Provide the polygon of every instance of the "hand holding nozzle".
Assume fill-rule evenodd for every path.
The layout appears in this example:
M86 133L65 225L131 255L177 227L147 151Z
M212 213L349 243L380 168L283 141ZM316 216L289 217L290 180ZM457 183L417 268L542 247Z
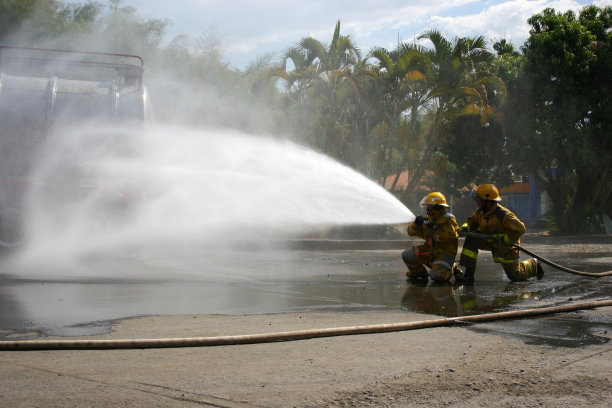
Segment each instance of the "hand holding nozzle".
M422 226L425 221L425 218L422 216L420 215L415 218L414 222L416 226Z

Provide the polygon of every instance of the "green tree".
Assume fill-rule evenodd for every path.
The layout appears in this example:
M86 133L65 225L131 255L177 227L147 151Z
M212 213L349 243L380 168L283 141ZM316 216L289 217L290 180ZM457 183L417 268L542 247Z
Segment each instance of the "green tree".
M609 203L611 171L612 149L610 134L612 115L610 102L612 91L612 54L611 46L612 8L608 7L602 9L589 5L581 11L578 19L573 12L557 13L552 9L546 9L528 20L531 27L530 36L524 47L525 65L519 78L511 112L513 119L508 123L511 137L509 141L517 158L517 164L524 173L533 174L544 187L550 199L551 215L557 230L562 233L573 233L592 230L594 212L611 212Z
M502 81L488 70L494 56L488 51L483 37L467 38L458 38L450 42L437 31L433 30L424 34L419 38L429 40L433 47L429 49L422 49L415 46L398 48L396 57L379 55L379 75L389 86L388 99L392 113L403 125L388 126L391 132L398 130L408 137L390 139L398 159L388 156L384 159L396 163L395 174L410 168L407 188L401 194L400 199L409 205L417 198L415 194L423 181L427 170L432 168L433 158L437 168L453 168L442 163L440 154L435 154L453 140L453 130L456 119L465 115L477 117L481 127L487 125L497 114L494 106L505 94L505 87ZM409 144L396 142L400 139L409 140Z
M504 38L501 39L493 44L493 49L497 52L498 56L505 55L510 54L508 55L518 56L519 54L516 50L514 46L514 44L510 43Z
M135 8L130 6L120 7L121 0L109 0L108 11L103 15L101 23L103 24L102 33L103 37L91 43L95 46L110 52L133 54L138 54L151 61L159 57L158 53L160 49L160 45L165 33L169 20L152 19L144 19L140 16Z
M73 40L78 35L83 35L92 31L103 7L98 3L92 1L80 4L69 4L56 0L3 0L0 4L0 39L4 45L32 46L53 45L58 38L72 35Z
M314 130L311 134L310 142L315 146L336 157L341 158L346 149L346 129L339 119L343 105L351 95L345 91L348 86L353 94L358 91L354 83L355 75L355 66L360 64L361 58L360 52L349 37L340 34L340 20L335 27L331 42L327 45L312 37L303 37L295 47L290 48L284 56L282 64L270 73L281 78L285 81L287 90L294 95L294 100L301 107L309 109L310 113L299 121L302 125L306 121L314 120L316 126L309 129Z
M522 68L524 59L515 49L514 45L503 39L493 44L493 49L497 51L497 56L486 69L506 86L505 99L500 99L496 93L489 92L489 103L496 108L494 119L486 122L484 126L478 116L460 116L454 121L452 133L454 137L441 149L456 167L450 176L456 186L464 186L470 184L494 183L499 187L511 184L516 170L509 150L506 138L505 125L507 120L513 120L506 110L509 101L517 95L515 91L518 75Z
M384 120L378 123L379 138L378 151L376 158L383 184L387 184L387 178L392 175L390 189L395 190L401 172L416 162L416 154L420 146L419 142L422 135L420 127L422 122L421 111L425 109L430 97L432 73L428 54L420 46L401 44L391 52L383 48L375 48L369 55L377 61L371 69L374 82L378 89L382 90L383 94L379 101L385 112Z

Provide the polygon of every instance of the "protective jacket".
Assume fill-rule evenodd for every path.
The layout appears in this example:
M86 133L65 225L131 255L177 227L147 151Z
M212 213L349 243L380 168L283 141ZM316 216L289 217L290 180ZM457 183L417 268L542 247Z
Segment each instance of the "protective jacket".
M538 274L538 265L536 259L528 259L520 262L519 249L510 244L520 244L520 238L526 231L525 225L517 218L515 214L503 206L497 204L485 212L478 208L467 221L467 231L478 231L495 237L494 239L466 237L460 259L460 265L466 266L466 274L471 268L471 276L474 274L479 249L492 251L493 261L501 264L508 278L513 281L524 281Z
M450 255L454 258L456 256L458 248L458 224L453 214L445 213L436 216L431 219L427 219L422 225L418 226L414 222L409 225L407 233L411 236L417 236L424 239L425 243L417 248L421 251L418 255L431 255L433 259L440 259L444 253Z
M513 212L498 204L496 204L485 213L479 208L469 217L467 222L469 231L478 231L482 233L499 237L503 239L505 244L520 244L520 237L525 233L526 229L525 225L517 217Z

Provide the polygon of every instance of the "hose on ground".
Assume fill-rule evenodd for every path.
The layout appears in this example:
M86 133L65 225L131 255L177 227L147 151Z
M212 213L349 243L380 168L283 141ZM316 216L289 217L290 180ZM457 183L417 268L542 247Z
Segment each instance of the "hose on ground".
M517 244L510 244L515 247L521 251L535 258L548 265L565 272L577 275L593 277L599 278L612 275L612 271L598 272L600 273L574 270L555 263ZM463 232L460 236L470 237L488 240L492 240L493 236L481 233L471 232Z
M426 328L448 326L466 323L473 323L523 317L536 316L612 306L612 299L605 300L531 309L483 314L479 315L398 323L292 331L258 334L210 337L137 339L44 340L0 341L0 351L43 350L71 350L132 349L195 347L250 344L300 340L325 337L405 331Z

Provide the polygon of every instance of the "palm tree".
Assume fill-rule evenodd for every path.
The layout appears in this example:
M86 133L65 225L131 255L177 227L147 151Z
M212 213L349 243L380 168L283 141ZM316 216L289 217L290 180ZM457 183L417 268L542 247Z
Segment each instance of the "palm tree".
M349 36L340 35L340 21L337 21L331 43L327 45L311 37L303 37L295 47L290 48L286 53L281 64L271 71L270 75L280 77L285 81L288 91L295 95L296 101L300 104L312 102L307 99L323 96L324 100L323 107L318 110L325 122L323 138L315 143L326 151L338 155L344 150L338 137L341 133L338 121L339 109L339 96L348 95L343 92L347 86L352 94L358 91L355 67L361 63L361 54ZM293 70L288 70L290 61L293 66Z
M394 50L390 52L383 48L377 48L371 51L370 57L376 59L377 63L372 71L374 79L384 91L385 96L383 101L386 107L386 121L381 125L387 128L389 133L386 137L379 153L379 159L382 163L382 176L386 178L392 169L397 171L396 176L392 183L391 189L394 189L399 178L399 171L406 163L418 140L419 134L419 119L420 109L426 104L428 91L428 75L430 77L428 57L419 46L401 44ZM401 158L397 159L398 154Z
M425 136L424 150L402 199L405 199L420 183L433 152L452 135L451 125L456 117L463 115L476 115L480 117L481 125L485 125L489 121L497 118L497 111L493 104L503 99L506 93L506 88L504 82L488 70L495 56L486 47L486 42L483 36L471 38L462 37L450 42L437 31L432 30L421 35L419 39L428 39L433 45L433 49L428 51L432 65L434 87L430 90L431 112L432 117L429 129Z
M403 137L392 137L392 143L388 148L394 150L398 158L393 169L397 174L409 167L411 168L408 184L400 198L406 202L422 181L425 171L428 167L432 154L451 134L451 124L458 115L479 115L483 125L495 116L495 110L492 106L492 100L505 94L504 83L486 70L494 57L486 48L486 44L483 37L467 38L458 38L451 42L434 30L422 34L418 39L428 39L433 45L433 49L426 49L415 46L401 45L390 54L380 49L371 54L378 60L377 78L388 85L387 99L391 102L389 109L395 125L390 127L391 132L395 132ZM397 176L391 188L394 189L397 181Z

